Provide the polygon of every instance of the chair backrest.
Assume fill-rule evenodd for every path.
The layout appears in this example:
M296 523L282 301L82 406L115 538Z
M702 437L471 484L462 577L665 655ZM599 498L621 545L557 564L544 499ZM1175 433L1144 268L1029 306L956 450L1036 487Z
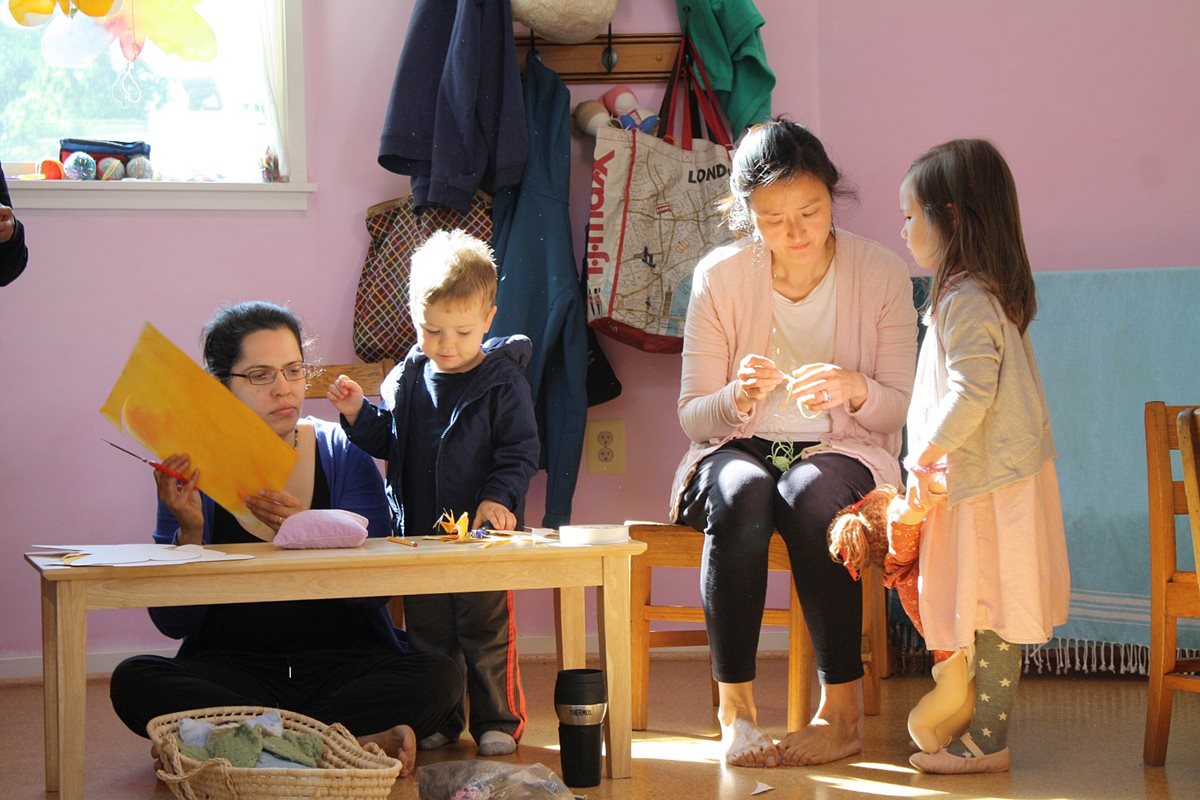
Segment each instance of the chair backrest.
M380 385L395 363L391 360L385 359L374 362L360 362L344 364L324 364L321 371L309 379L305 394L306 399L325 398L330 384L340 375L344 374L353 379L363 387L366 396L378 396L380 392Z
M1174 480L1171 461L1171 451L1180 451L1180 437L1176 421L1182 413L1193 411L1194 407L1181 405L1170 406L1160 401L1151 401L1145 405L1145 422L1149 511L1150 559L1152 587L1164 584L1178 571L1175 537L1175 517L1189 514L1183 480Z
M1190 522L1192 545L1197 571L1200 571L1200 408L1181 411L1177 417L1177 429L1182 465L1184 490Z

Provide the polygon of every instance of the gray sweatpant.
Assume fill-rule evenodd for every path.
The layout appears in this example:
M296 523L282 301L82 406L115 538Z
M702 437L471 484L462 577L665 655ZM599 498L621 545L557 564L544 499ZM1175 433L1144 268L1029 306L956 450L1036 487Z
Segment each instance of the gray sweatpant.
M404 601L404 617L409 639L414 649L450 656L466 673L466 691L464 695L469 713L469 731L477 743L485 731L498 730L520 739L527 719L517 660L515 612L512 591L477 592L405 596ZM451 741L458 740L467 718L462 702L440 732Z

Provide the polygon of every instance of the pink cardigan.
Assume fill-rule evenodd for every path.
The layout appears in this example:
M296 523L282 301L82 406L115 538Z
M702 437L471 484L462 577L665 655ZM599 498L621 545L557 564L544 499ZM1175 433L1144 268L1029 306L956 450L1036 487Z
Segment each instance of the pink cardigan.
M868 400L854 413L846 405L831 410L832 430L812 449L851 455L869 468L877 482L900 483L898 456L915 373L917 318L907 266L896 254L876 242L839 230L836 235L837 299L834 364L863 373L868 381ZM773 353L771 283L768 258L754 259L752 241L748 238L710 252L695 268L685 330L678 414L682 428L693 442L676 472L672 490L671 520L678 519L680 498L701 459L731 439L753 436L763 415L761 399L743 421L735 405L736 371L744 355Z

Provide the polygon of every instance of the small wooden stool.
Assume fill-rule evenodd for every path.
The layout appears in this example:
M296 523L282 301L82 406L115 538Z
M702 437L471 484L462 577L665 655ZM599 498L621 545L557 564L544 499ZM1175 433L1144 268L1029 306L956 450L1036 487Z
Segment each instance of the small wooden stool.
M707 635L705 630L654 631L650 626L651 621L673 621L704 622L703 609L698 606L662 606L651 603L652 570L656 567L699 568L704 540L702 533L688 526L656 523L628 522L630 537L648 543L646 551L632 559L631 589L632 713L634 730L646 730L648 714L649 648L708 645ZM810 677L815 669L811 641L791 578L788 608L764 610L762 624L788 627L788 682L787 725L789 731L800 730L809 720L813 706ZM890 662L887 651L886 597L878 567L870 567L863 576L863 629L862 656L864 668L863 692L865 713L876 716L880 708L880 679L887 676ZM768 570L792 572L784 541L776 533L771 540L768 558ZM717 688L713 682L713 704L717 706Z

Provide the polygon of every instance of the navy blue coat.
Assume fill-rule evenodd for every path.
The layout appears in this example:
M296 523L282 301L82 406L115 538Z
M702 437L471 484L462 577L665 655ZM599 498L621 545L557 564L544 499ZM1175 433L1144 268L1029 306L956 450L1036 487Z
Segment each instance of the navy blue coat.
M475 369L439 440L435 469L436 492L435 507L473 515L480 502L486 499L502 504L517 516L519 525L523 524L523 506L530 479L536 471L540 448L529 385L521 373L533 349L525 336L488 339L482 346L486 357ZM352 427L343 416L340 420L351 441L375 458L388 460L386 487L396 533L405 533L401 472L406 456L409 404L417 382L422 379L428 357L415 345L402 363L392 370L381 385L382 405L378 407L366 401ZM407 531L411 535L425 535L428 531Z
M490 192L520 182L526 158L527 142L519 72L516 61L509 0L416 0L399 62L382 131L378 161L387 170L412 176L411 187L416 207L436 204L464 212L478 187Z
M546 513L542 524L556 528L569 522L584 440L587 415L587 346L585 309L574 256L568 208L571 139L570 96L559 76L535 59L527 64L524 80L525 104L532 156L519 189L508 189L496 195L494 209L494 246L500 273L496 315L491 328L491 335L529 334L535 346L526 374L533 393L539 428L545 447L544 465L547 470Z

